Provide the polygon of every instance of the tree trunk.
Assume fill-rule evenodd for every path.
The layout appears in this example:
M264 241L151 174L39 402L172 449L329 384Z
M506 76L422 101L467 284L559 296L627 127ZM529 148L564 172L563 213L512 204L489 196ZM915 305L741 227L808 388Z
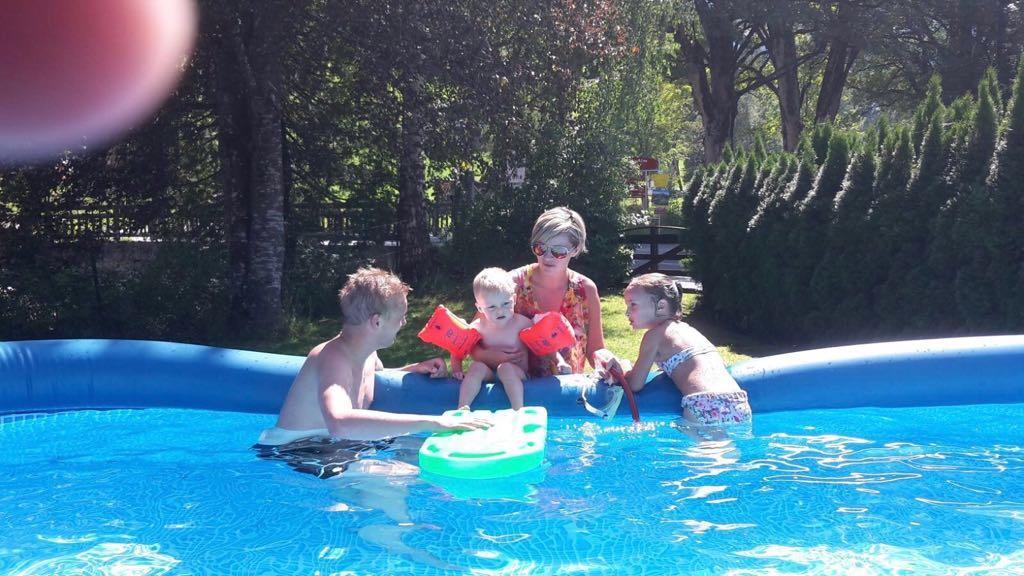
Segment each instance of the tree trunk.
M282 113L278 91L284 80L280 54L284 15L288 7L283 0L256 3L252 9L246 2L231 6L222 3L212 13L217 20L220 41L214 85L222 184L229 262L230 323L235 330L275 335L283 326L282 283L285 238L284 229Z
M250 60L256 85L249 101L251 132L251 217L249 227L249 284L246 305L251 327L261 332L276 333L283 325L282 284L285 245L283 147L281 99L278 92L283 83L283 69L279 52L283 46L278 42L281 25L281 0L260 4L265 7L255 15Z
M405 282L415 282L421 278L429 265L429 237L427 229L425 199L425 171L423 141L424 117L422 87L422 79L412 72L407 79L403 91L403 108L399 173L399 199L397 209L398 269Z
M243 95L239 91L242 81L237 69L237 62L229 55L226 46L219 46L213 77L213 88L220 168L219 174L222 190L225 241L228 252L228 271L227 278L229 307L228 322L231 327L242 328L246 325L245 294L248 283L248 258L249 186L250 158L246 151L245 143L250 140L249 132L248 111Z
M987 65L986 55L991 52L981 43L991 39L990 35L994 30L993 8L994 2L980 3L969 0L958 0L950 18L948 33L948 52L938 66L938 71L941 75L943 87L943 101L947 103L966 93L973 93L976 88Z
M466 219L470 209L475 201L476 195L476 178L475 171L471 169L465 169L459 175L458 180L452 188L452 224L453 234L460 235L465 226Z
M858 27L865 25L865 15L855 3L843 2L839 6L834 19L826 24L829 47L819 93L815 109L815 124L833 122L838 114L844 89L850 72L859 54L862 42L853 42L853 35Z
M838 113L844 88L850 71L859 53L859 48L849 43L846 39L837 36L831 41L815 110L815 123L822 123L834 121Z
M734 102L730 109L721 105L713 105L702 111L701 114L704 125L704 134L703 139L705 154L705 164L712 164L722 161L725 146L732 141L735 121L737 113L737 106Z
M781 117L781 128L784 150L790 152L796 150L804 126L801 117L802 96L799 84L798 69L799 62L792 22L773 19L767 25L769 34L765 40L768 51L777 75L777 94Z
M727 10L714 8L704 0L697 0L694 4L697 11L707 47L695 38L687 28L687 23L680 23L675 30L675 37L680 46L685 76L691 87L695 105L702 117L705 164L720 162L726 144L732 140L739 96L735 85L738 66L734 26L730 15Z

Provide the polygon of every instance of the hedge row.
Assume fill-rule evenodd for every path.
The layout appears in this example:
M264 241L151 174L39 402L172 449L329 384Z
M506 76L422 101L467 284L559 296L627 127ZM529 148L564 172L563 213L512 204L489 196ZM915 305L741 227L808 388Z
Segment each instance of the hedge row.
M841 131L822 124L809 133L795 154L767 155L760 149L728 155L726 160L695 173L684 194L683 217L691 229L695 272L704 285L702 306L724 320L749 331L792 340L828 339L838 341L964 333L1020 332L1024 327L1024 70L1022 64L1005 108L993 70L982 79L975 96L966 95L946 106L941 102L939 81L936 77L912 121L894 125L881 120L866 132Z

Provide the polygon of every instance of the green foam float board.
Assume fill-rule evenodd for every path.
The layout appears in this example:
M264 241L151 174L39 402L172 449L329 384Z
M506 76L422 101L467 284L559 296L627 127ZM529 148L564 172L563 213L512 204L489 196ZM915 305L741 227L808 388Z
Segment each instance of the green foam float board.
M442 476L470 479L491 479L515 475L540 466L544 458L547 430L547 410L542 407L524 407L518 411L510 409L492 412L484 410L472 411L473 415L490 419L493 423L492 427L484 430L436 432L426 440L419 451L420 470ZM463 410L454 410L443 413L449 416L459 416L469 413Z

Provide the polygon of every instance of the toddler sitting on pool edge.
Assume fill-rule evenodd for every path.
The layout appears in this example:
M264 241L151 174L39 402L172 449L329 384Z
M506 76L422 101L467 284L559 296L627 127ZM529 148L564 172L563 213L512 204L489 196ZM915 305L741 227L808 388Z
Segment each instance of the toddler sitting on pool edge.
M644 387L652 364L657 363L672 380L683 395L682 406L684 419L702 425L718 425L750 421L752 415L747 396L730 375L716 349L700 332L681 320L682 292L679 284L663 274L654 273L640 276L632 280L624 292L626 315L634 330L646 329L635 365L613 359L606 363L606 369L622 369L632 390L639 391Z
M531 319L515 312L515 286L511 274L500 268L485 268L474 278L473 289L474 297L479 316L469 325L480 333L482 342L486 346L517 349L522 352L520 362L505 362L492 366L475 359L466 372L462 371L462 357L452 356L452 372L454 377L461 381L458 402L459 408L468 408L479 392L482 383L497 376L503 387L513 409L520 409L523 405L523 383L527 376L527 357L525 353L525 344L520 340L519 333L532 325Z

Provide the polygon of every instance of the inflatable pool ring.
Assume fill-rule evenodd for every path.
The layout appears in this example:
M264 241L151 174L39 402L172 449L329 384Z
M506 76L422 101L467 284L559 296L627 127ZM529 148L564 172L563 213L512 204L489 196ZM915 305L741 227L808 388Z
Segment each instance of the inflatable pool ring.
M520 331L520 338L533 353L538 356L546 356L572 346L576 341L574 330L568 320L558 312L537 314L533 326Z
M419 462L422 471L446 477L469 479L491 479L516 475L540 466L543 461L546 443L547 425L547 411L544 407L528 406L518 410L506 409L493 412L482 410L472 411L473 415L492 420L491 428L466 431L448 431L435 433L426 440L419 451ZM445 416L460 416L470 412L465 410L445 411Z
M480 333L462 319L455 315L443 305L438 305L430 318L418 335L422 341L439 346L455 356L466 357L481 337Z

